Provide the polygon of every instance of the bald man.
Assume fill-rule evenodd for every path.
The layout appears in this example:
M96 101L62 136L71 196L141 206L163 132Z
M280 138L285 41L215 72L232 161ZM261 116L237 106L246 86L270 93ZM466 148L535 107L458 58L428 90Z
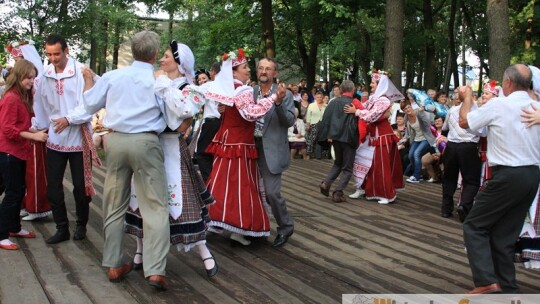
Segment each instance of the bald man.
M540 108L540 103L532 100L528 94L528 90L531 84L531 71L526 65L516 64L507 68L503 77L502 87L505 97L495 98L476 110L470 111L473 104L472 91L470 87L459 87L459 96L463 102L460 112L459 123L462 128L469 128L473 131L487 130L487 157L494 176L486 182L485 188L476 195L474 204L464 223L464 238L475 287L470 293L518 293L519 289L517 285L513 260L514 245L518 237L525 218L537 191L540 180L540 171L538 166L540 162L540 126L536 125L528 128L521 122L520 115L522 109L531 107L531 103Z

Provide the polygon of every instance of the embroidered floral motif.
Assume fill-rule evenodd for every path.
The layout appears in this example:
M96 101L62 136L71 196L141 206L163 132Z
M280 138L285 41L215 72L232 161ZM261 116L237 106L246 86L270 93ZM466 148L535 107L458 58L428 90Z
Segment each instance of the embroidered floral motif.
M55 80L55 84L56 90L58 95L63 95L64 93L64 79L60 79L62 80Z

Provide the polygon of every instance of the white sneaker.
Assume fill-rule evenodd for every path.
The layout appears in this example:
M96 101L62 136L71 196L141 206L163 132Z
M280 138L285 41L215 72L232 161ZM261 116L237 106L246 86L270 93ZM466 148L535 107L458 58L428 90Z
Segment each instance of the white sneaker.
M359 189L357 189L355 193L351 194L348 196L349 198L356 199L365 194L365 190Z
M429 178L431 179L427 180L428 183L433 183L437 182L437 180L433 178Z
M20 212L20 217L24 217L30 214L25 210L27 209L21 209Z
M410 176L406 181L406 182L413 183L418 183L423 179L417 179L413 176Z
M391 202L387 199L383 198L383 199L378 200L378 203L382 205L385 205L390 203Z

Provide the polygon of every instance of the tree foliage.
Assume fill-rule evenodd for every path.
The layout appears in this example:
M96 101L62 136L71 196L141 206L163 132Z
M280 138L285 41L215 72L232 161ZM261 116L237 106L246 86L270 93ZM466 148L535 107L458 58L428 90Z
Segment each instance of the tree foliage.
M466 49L478 56L482 73L491 74L490 69L496 65L490 57L490 50L498 52L495 46L488 47L491 41L488 30L488 1L458 0L404 0L402 50L393 55L397 46L385 44L385 36L391 34L384 23L397 16L385 16L386 1L328 0L260 0L256 1L226 0L143 0L150 12L167 12L166 27L158 28L155 22L136 18L134 2L122 0L15 0L6 2L0 23L0 42L4 45L14 40L30 37L40 45L46 35L55 32L64 35L75 49L81 49L80 60L86 60L97 72L117 67L121 42L128 40L133 31L145 28L154 28L160 32L164 48L172 38L189 45L195 54L197 68L208 68L219 54L240 47L249 47L252 51L252 63L264 56L274 56L281 65L280 80L290 82L306 77L310 86L320 80L332 81L347 78L363 84L369 83L368 71L373 68L388 68L384 65L400 65L406 77L405 87L444 88L457 84L456 78L461 49ZM534 15L536 0L513 0L508 2L508 45L511 62L539 63L537 35L530 34L539 17ZM454 83L450 84L450 75L454 75ZM398 67L392 72L400 74Z

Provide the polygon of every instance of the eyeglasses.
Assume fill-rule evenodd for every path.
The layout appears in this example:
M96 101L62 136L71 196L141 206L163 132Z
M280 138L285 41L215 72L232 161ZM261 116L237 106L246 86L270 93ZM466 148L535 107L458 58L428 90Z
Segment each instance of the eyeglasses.
M267 72L272 71L275 69L268 67L258 67L258 71L259 71L263 72L261 71Z

